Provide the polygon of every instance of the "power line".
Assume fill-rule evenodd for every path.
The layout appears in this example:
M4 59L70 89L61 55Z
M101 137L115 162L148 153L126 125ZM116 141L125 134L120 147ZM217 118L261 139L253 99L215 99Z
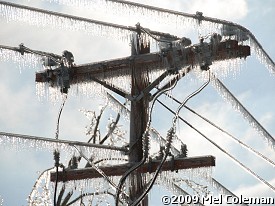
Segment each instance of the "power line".
M145 12L143 11L145 10L155 12L153 13L157 15L161 15L161 14L165 16L172 15L176 17L183 17L188 19L195 20L200 24L202 22L207 22L219 24L223 26L225 25L234 28L238 29L240 31L244 32L248 35L251 40L251 45L252 43L254 47L255 45L254 51L258 58L266 64L265 66L274 74L275 74L275 64L271 57L268 54L264 49L257 39L252 33L251 31L241 25L228 21L215 18L207 17L208 16L203 16L201 12L197 12L196 14L192 14L176 11L171 10L147 5L134 2L127 1L121 0L106 0L106 2L101 0L98 0L103 2L104 3L110 2L111 3L120 5L120 9L122 4L122 6L128 5L124 8L127 10L131 9L131 7L134 8L135 12L137 12L139 8L141 13ZM58 0L56 0L57 2L66 4L67 3L66 2ZM68 1L67 4L71 6L71 1ZM85 2L85 7L87 3L88 2Z
M108 97L108 99L118 106L120 111L124 111L126 114L124 115L129 115L130 111L125 105L121 103L111 95L112 94L107 93ZM155 129L151 127L150 130L151 134L149 135L157 141L155 142L161 144L165 144L166 141L165 138L160 135ZM215 179L212 177L213 186L224 191L224 193L227 193L233 196L233 197L237 197L233 192L228 189L223 185ZM176 155L180 154L180 152L172 143L171 146L172 151L173 149L174 155ZM168 93L163 93L166 95L170 97L170 98L174 98L174 101L178 101L180 103L179 101L170 95L166 94ZM179 189L181 189L178 185L174 183L174 187L176 187ZM206 118L200 115L194 111L194 112L202 118ZM188 106L184 105L185 108L189 108L192 111ZM246 205L245 203L244 205Z
M4 141L7 139L11 139L16 138L21 139L32 140L36 141L36 143L40 141L43 142L48 142L61 144L65 144L71 146L75 145L78 146L91 147L104 149L115 150L125 152L129 151L124 147L119 147L106 145L94 144L76 141L65 140L48 138L35 136L26 135L20 134L8 133L4 132L0 132L0 140Z
M230 137L236 142L240 144L248 150L252 152L270 164L274 167L275 165L275 163L271 160L262 154L246 144L231 134L214 123L205 117L201 115L186 105L184 105L185 108L197 116L213 126L225 134L229 137ZM166 97L167 96L179 104L180 104L180 101L169 94L165 93Z
M251 126L263 137L265 138L270 145L272 149L275 149L275 140L272 136L258 121L241 103L226 87L213 73L211 78L213 87L218 91L218 93L230 103L234 109L240 112L240 113L246 121L248 121Z
M221 147L201 132L188 122L180 116L179 115L179 119L182 121L198 133L211 143L221 151L231 158L232 160L238 164L249 173L257 179L266 185L275 192L275 187L273 186L265 180L258 175L253 171L242 163ZM163 103L159 100L157 100L158 102L173 114L175 115L176 113Z
M94 32L98 30L105 29L116 29L116 34L124 32L126 37L129 37L131 33L137 31L136 27L122 25L106 22L85 18L66 14L58 12L51 11L23 5L7 2L0 0L0 6L1 16L12 19L12 20L25 21L28 19L29 24L30 23L35 20L35 16L31 15L27 16L27 15L23 16L24 12L28 15L27 11L35 12L32 14L38 14L42 15L41 18L38 18L40 21L43 20L50 26L54 26L53 22L57 23L56 27L61 27L61 28L66 26L64 21L55 21L50 18L49 19L46 17L57 17L70 22L70 25L66 25L69 27L73 25L77 25L81 27L81 29L86 29L85 25L81 24L81 22L87 23L91 26L94 26ZM156 31L149 31L153 34L157 36L170 37L176 37L169 34ZM9 14L11 9L17 9L18 11L17 15L19 15L18 17ZM111 35L111 32L106 31L106 35ZM44 22L40 22L41 24Z

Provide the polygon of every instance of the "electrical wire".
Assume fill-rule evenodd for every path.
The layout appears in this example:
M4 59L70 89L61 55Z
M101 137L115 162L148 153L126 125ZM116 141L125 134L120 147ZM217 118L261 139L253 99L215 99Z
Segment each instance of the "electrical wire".
M43 16L48 15L54 16L68 20L74 20L79 22L77 23L83 22L90 23L88 24L93 24L100 27L101 29L102 27L118 29L119 32L124 31L136 32L136 27L120 25L112 23L95 20L81 17L75 16L57 12L41 9L13 3L7 2L0 0L0 7L1 5L5 6L18 9L30 11L39 13L45 15ZM157 36L164 36L162 37L171 36L169 34L156 31L149 31L153 34Z
M66 102L67 98L68 95L66 94L61 95L63 96L63 100L59 110L57 122L56 128L55 139L58 139L59 137L59 131L60 119L64 106Z
M229 90L214 74L212 74L211 81L213 81L213 86L218 92L221 96L228 100L231 104L234 109L240 112L244 119L248 121L248 122L261 136L265 138L270 145L272 149L275 149L275 140L272 136L258 121L241 103Z
M185 108L197 116L213 126L225 134L229 137L230 137L236 142L240 144L248 150L250 151L261 158L274 167L275 165L275 163L267 157L262 154L256 150L246 144L231 134L214 123L205 117L201 115L189 107L185 105L184 106ZM174 97L169 94L165 93L165 95L179 104L182 103Z
M134 203L131 204L131 206L135 206L139 204L152 188L156 180L158 175L160 172L163 165L166 160L169 153L173 138L175 136L176 128L176 122L179 117L179 113L183 106L192 98L198 94L209 84L210 80L210 72L208 72L208 81L203 84L200 88L188 95L178 108L174 118L172 122L173 122L172 126L168 132L167 137L165 152L164 156L154 175L154 176L150 182L148 187L145 190L140 197L135 200ZM158 99L155 100L159 101Z
M227 188L215 179L212 176L213 187L215 187L219 190L222 190L224 194L228 193L229 194L233 197L237 197L234 193ZM111 100L120 107L120 110L125 110L125 111L128 115L130 112L128 108L123 104L122 104L111 95L109 94L111 96L109 96ZM156 140L161 140L159 141L165 142L165 139L159 134L158 133L155 129L151 128L150 127L150 132L154 134L154 136L152 136L153 139L155 135L156 136L158 137L155 137ZM173 144L171 144L171 149L172 147L175 154L176 155L180 154L180 152L177 148L173 147ZM199 115L199 114L197 113L193 110L185 105L184 106L185 108L190 109L191 112L194 112ZM174 185L177 189L181 189L182 190L175 182ZM179 105L180 104L182 103L176 99L174 99L174 101L178 101ZM169 94L165 93L163 94L167 95ZM170 95L170 97L174 98L174 97ZM185 193L182 191L181 191L181 193ZM200 115L202 118L203 116ZM248 204L243 204L246 205Z
M234 193L227 188L215 179L212 176L213 187L219 190L222 190L224 194L228 193L229 194L233 197L237 197ZM114 103L118 105L120 108L120 110L125 110L125 111L128 115L130 112L128 108L124 105L122 104L111 95L109 94L110 99L112 99ZM154 134L154 136L152 136L153 139L155 135L156 136L158 137L155 137L156 140L161 140L159 141L165 142L165 139L159 134L158 133L155 129L151 128L150 127L150 132ZM175 154L176 155L180 154L180 151L171 144L171 149L172 147ZM176 183L172 183L174 184L174 187L176 187L181 190L181 194L184 194L184 192ZM185 105L184 106L185 108L190 109L191 109ZM178 101L180 103L176 98L174 101ZM167 95L169 94L165 93L163 94ZM199 115L199 114L194 111L195 113ZM173 98L175 98L171 96L171 95L169 96ZM244 204L242 205L246 205L248 204ZM191 111L192 112L194 110L191 110ZM200 116L202 117L201 114Z
M265 180L258 175L253 171L238 160L225 150L201 132L188 122L185 120L180 116L179 115L179 119L182 121L198 133L211 143L221 151L231 158L232 160L238 164L249 173L261 182L268 186L270 188L275 192L275 187L270 184ZM163 103L159 100L157 100L158 102L173 114L177 114L176 113Z
M59 178L58 175L59 169L58 169L60 165L59 161L60 159L60 153L57 148L56 148L54 152L54 156L56 171L56 178L54 192L54 206L57 206L57 199L56 201L57 195L58 179ZM59 131L60 119L65 103L67 99L67 94L63 94L63 101L59 110L57 122L56 129L55 139L58 139L59 137Z
M14 47L2 45L0 45L0 49L5 49L13 51L19 52L23 55L25 53L29 53L44 57L44 56L47 57L51 58L54 61L58 63L61 63L61 59L62 57L56 54L45 52L40 51L36 50L33 50L27 47L26 47L22 44L20 44L19 47Z
M127 177L135 170L143 164L144 164L147 158L148 154L148 140L149 142L148 136L150 128L152 117L152 111L155 103L158 97L164 93L168 91L173 89L176 86L177 82L176 80L171 86L160 91L158 93L154 98L152 101L151 107L150 107L149 111L149 115L147 125L142 137L143 143L143 151L144 153L141 161L136 164L131 168L127 171L125 173L121 178L119 183L118 186L119 190L117 190L116 197L116 206L118 206L118 202L121 189Z
M199 24L203 21L206 22L214 23L229 26L240 30L241 31L245 32L250 38L258 47L259 51L261 51L264 57L265 62L267 58L268 62L269 61L272 66L270 67L271 69L274 73L275 75L275 64L271 57L269 56L257 39L252 33L251 31L250 31L246 28L238 24L228 21L215 18L207 17L208 16L199 15L199 13L195 14L192 14L176 11L171 10L157 7L128 1L122 0L106 0L106 1L120 5L120 9L121 7L122 6L127 5L126 9L128 10L132 8L135 10L135 13L139 8L143 13L145 9L146 10L152 11L152 13L165 16L171 15L178 16L176 17L181 16L185 18L193 19L197 20ZM63 2L59 0L60 3L65 3Z

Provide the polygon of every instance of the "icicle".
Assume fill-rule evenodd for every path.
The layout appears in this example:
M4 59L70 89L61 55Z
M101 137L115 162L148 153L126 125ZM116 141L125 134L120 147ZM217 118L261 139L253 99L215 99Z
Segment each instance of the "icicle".
M132 18L140 19L142 17L158 23L174 25L178 27L190 27L194 25L195 21L194 19L171 13L167 12L163 12L155 10L149 7L143 7L134 2L124 3L121 1L114 1L90 0L92 1L86 0L46 0L48 1L70 6L77 7L87 8L95 10L99 9L108 12L112 11L114 15L119 15L128 16Z
M127 107L127 106L122 104L110 94L108 92L106 97L107 101L107 104L111 109L117 113L120 113L122 117L124 117L126 121L130 121L130 111Z
M90 34L99 36L103 36L109 38L116 38L120 40L125 40L127 41L131 33L131 31L121 28L116 27L109 25L104 25L95 21L89 20L85 20L81 18L71 18L65 15L58 15L57 13L46 11L42 11L38 9L30 9L30 8L18 5L6 3L0 3L0 15L8 21L19 21L27 23L34 26L43 27L50 27L59 29L63 29L71 31L81 31Z
M106 98L107 92L106 94L106 89L101 85L95 82L91 81L89 82L78 82L71 85L69 90L68 95L74 97L79 95L84 96L88 98ZM36 84L36 94L39 100L41 101L45 99L55 104L55 103L59 102L62 98L62 94L59 87L53 87L48 84L50 83L39 82L37 83Z
M275 141L274 139L265 129L249 112L234 96L222 83L221 81L213 75L212 74L211 81L212 79L212 84L219 94L228 102L229 102L236 111L240 112L240 113L243 117L264 139L272 149L275 149Z
M48 169L43 172L40 175L36 181L28 198L28 202L30 206L35 205L47 205L51 206L52 204L51 199L50 184L49 185L50 179L50 172L55 171L52 169Z
M259 61L260 63L264 64L264 65L268 70L271 74L275 75L275 65L273 61L272 60L263 49L262 47L257 41L254 36L250 35L250 44L252 52L252 54L256 55L256 57Z
M20 70L20 73L23 69L30 68L34 68L39 71L42 66L41 65L41 57L39 56L38 55L25 53L26 54L22 55L18 52L6 49L0 48L0 61L5 62L12 61L18 64L18 66Z
M70 159L69 157L73 156L75 152L75 149L68 143L62 143L52 142L45 140L37 139L31 138L33 139L23 139L26 137L22 136L22 138L19 136L14 136L6 134L0 134L0 146L4 147L6 149L11 149L17 151L22 151L26 150L33 149L36 151L48 151L52 153L56 146L58 150L63 152L65 154L66 158L66 159ZM93 148L85 146L79 146L80 149L84 155L91 157L96 161L103 159L111 159L113 158L118 160L119 161L121 159L125 159L125 155L123 152L115 150L112 151L108 149L97 148Z
M236 78L238 74L239 75L245 61L246 60L242 59L237 58L235 59L228 59L220 61L213 62L213 63L210 68L211 68L211 73L217 77L217 78L224 79L227 77L231 77ZM197 81L197 79L204 81L206 81L208 78L208 73L203 71L202 71L200 67L195 67L192 71L192 73L198 78L196 79L192 79L192 81Z

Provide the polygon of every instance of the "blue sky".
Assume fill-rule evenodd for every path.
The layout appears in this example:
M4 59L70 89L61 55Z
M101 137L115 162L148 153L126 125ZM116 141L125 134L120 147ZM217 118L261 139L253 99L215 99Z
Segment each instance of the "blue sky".
M0 58L0 65L1 69L0 82L1 99L0 104L0 131L50 137L54 138L56 119L60 103L53 104L45 99L39 100L36 94L34 78L35 72L40 68L22 68L20 73L17 62L11 61L4 61ZM131 51L128 42L118 40L112 37L108 39L101 37L90 35L80 31L71 31L43 26L39 27L20 22L8 21L0 17L0 45L18 46L22 42L29 48L61 54L63 50L68 50L73 52L77 64L128 56ZM273 60L275 59L274 39L275 27L274 23L275 13L275 2L271 0L260 1L256 0L197 0L151 1L141 0L137 1L193 14L197 11L202 11L205 16L213 17L235 22L248 28L256 37ZM275 111L274 106L275 96L274 92L275 86L274 76L252 55L242 65L240 70L236 76L230 75L222 78L223 82L241 102L274 137L275 131ZM30 149L21 151L17 151L10 146L0 145L0 162L1 166L0 175L0 201L4 199L4 205L27 205L26 199L40 171L53 166L52 152ZM275 192L246 172L216 148L182 123L178 123L178 135L189 147L189 156L212 155L216 156L216 166L212 176L237 195L267 197L275 197ZM203 115L230 132L271 159L275 161L274 149L270 148L263 140L231 106L209 85L203 92L188 102L188 105ZM180 36L185 36L191 38L194 44L198 42L197 32L190 28L176 27L174 22L163 23L164 18L156 21L138 15L129 17L118 12L107 11L103 8L96 10L92 8L77 8L36 0L16 0L11 2L38 7L105 21L132 26L139 22L145 27L155 30L167 32ZM186 110L182 110L181 115L212 139L231 153L271 184L275 185L274 167L270 166L257 157L248 152L207 124L203 123ZM69 96L61 119L60 138L83 141L87 140L85 133L85 127L89 122L78 109L84 109L97 110L100 103L96 98L89 98L84 95ZM159 105L157 103L153 115L153 125L164 136L170 127L173 116ZM172 94L181 101L203 83L191 76L181 80ZM158 192L153 192L151 196L152 204L159 205L160 197ZM167 104L175 110L178 105L165 98L160 98ZM127 120L121 123L127 128ZM107 113L104 120L108 118Z

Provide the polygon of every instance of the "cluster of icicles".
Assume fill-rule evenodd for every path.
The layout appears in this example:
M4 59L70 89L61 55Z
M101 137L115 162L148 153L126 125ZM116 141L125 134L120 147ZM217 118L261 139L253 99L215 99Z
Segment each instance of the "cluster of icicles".
M0 145L6 149L8 149L16 152L25 151L30 149L34 149L34 151L47 151L52 153L55 149L57 149L62 152L65 156L67 158L73 156L76 152L75 148L72 145L65 143L50 142L46 140L38 139L40 140L30 139L24 139L17 136L12 136L12 134L8 135L9 134L1 134L0 137ZM90 147L86 146L78 146L78 147L84 155L91 157L96 161L102 159L109 159L113 158L118 159L122 159L124 158L124 154L120 151L101 148Z
M197 168L195 169L190 169L171 172L161 172L156 181L156 185L158 185L167 189L173 193L176 194L182 195L184 191L190 191L190 193L200 196L206 196L210 193L208 189L217 189L222 194L226 194L228 193L221 192L220 188L216 188L215 183L211 177L212 175L212 168ZM83 194L88 194L83 197L83 202L97 202L99 205L104 204L111 205L114 200L113 194L116 192L109 184L104 178L95 178L93 179L86 179L74 181L68 181L60 184L58 192L59 193L61 188L64 187L66 188L65 192L71 192L76 195ZM42 173L35 183L33 187L32 191L28 199L29 205L52 205L51 199L53 194L54 183L50 183L50 173L54 171L53 169L48 169ZM145 183L153 177L154 173L142 173L142 181ZM120 176L113 176L108 178L117 185L120 179ZM126 181L127 185L131 184L130 181ZM126 194L129 191L125 190Z

